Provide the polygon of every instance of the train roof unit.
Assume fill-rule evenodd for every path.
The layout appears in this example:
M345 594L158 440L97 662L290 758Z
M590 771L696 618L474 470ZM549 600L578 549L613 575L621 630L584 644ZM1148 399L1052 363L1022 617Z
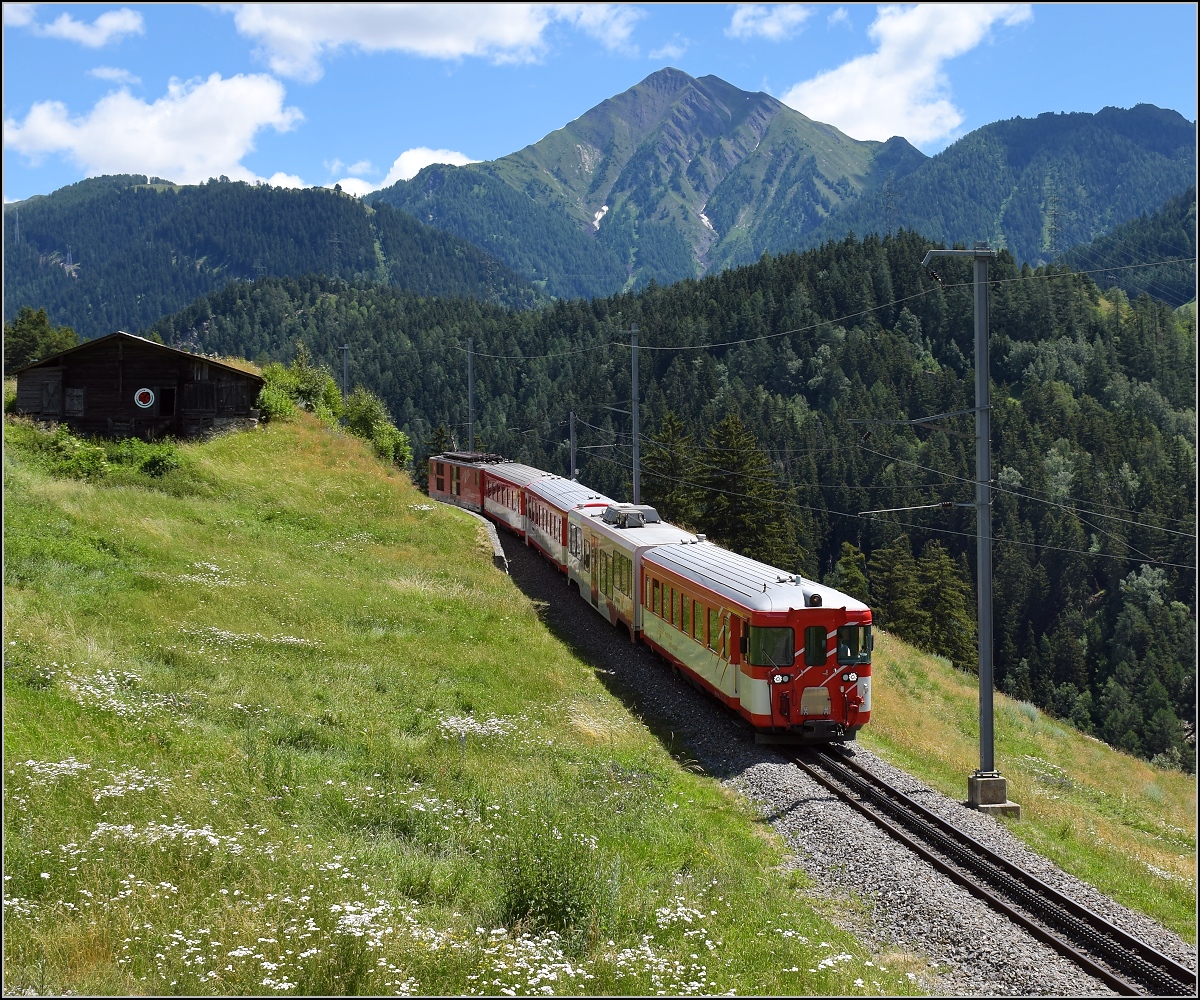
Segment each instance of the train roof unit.
M506 463L509 461L501 455L492 453L463 451L453 451L431 456L430 461L439 461L437 460L476 467Z
M762 612L783 612L809 607L827 607L859 612L869 612L867 605L839 591L725 549L701 538L691 542L680 540L673 544L661 545L645 555L647 561L695 582L750 610Z
M685 542L692 543L703 537L661 520L656 510L651 506L612 502L603 509L587 509L581 513L592 528L627 549L639 549Z

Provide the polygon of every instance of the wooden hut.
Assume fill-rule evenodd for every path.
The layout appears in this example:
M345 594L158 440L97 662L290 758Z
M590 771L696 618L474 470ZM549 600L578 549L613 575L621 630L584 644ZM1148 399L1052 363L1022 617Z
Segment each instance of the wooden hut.
M254 407L263 383L261 376L218 361L118 331L17 369L16 411L43 420L64 422L76 433L99 436L155 438L165 436L189 437L255 420L258 414Z

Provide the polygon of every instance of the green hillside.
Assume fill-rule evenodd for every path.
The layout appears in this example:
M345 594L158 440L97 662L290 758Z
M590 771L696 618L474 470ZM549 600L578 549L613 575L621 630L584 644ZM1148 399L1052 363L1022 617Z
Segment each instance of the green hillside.
M1196 896L1196 777L1158 768L1108 747L1065 722L1039 712L1032 704L997 693L995 699L996 765L1008 780L1008 796L1022 805L1022 820L1005 822L1006 828L1037 852L1134 910L1146 913L1194 944L1197 939ZM860 737L862 744L950 797L962 800L966 793L966 776L978 768L978 688L976 679L955 669L943 658L926 656L885 632L875 650L872 721Z
M1120 287L1131 299L1145 293L1179 307L1196 298L1196 189L1194 185L1184 193L1170 199L1156 211L1127 222L1089 243L1076 246L1061 256L1058 262L1078 270L1096 270L1095 279L1102 287ZM1166 260L1175 262L1149 268L1132 266L1155 260Z
M779 869L785 849L747 806L668 749L543 625L537 607L494 568L477 522L459 510L431 505L398 471L379 464L363 444L308 418L178 449L178 465L156 478L122 466L83 480L63 477L43 431L5 420L4 798L5 984L9 992L134 994L571 993L903 994L916 988L907 976L929 971L911 954L878 955L813 911L826 893ZM1195 780L1131 760L1002 698L998 715L999 760L1026 810L1015 834L1194 941ZM969 679L883 635L876 661L878 699L868 745L958 795L970 739Z
M867 195L809 234L801 245L814 246L827 239L842 239L846 233L884 233L902 227L948 243L989 239L993 246L1007 247L1018 262L1045 263L1076 244L1087 243L1120 224L1154 210L1194 182L1196 169L1195 125L1176 112L1144 104L1130 109L1106 108L1097 113L1043 114L1033 119L1017 118L995 122L973 131L902 178ZM797 244L774 244L768 249L789 249Z
M38 431L7 419L5 426L4 791L5 989L43 994L322 994L625 993L897 994L915 989L904 973L927 971L909 955L885 961L816 913L800 876L780 872L784 848L745 803L668 751L541 622L537 607L494 567L477 521L453 508L431 505L399 471L379 464L361 442L306 418L179 449L180 465L157 479L119 469L87 481L56 477Z
M537 299L531 287L507 267L474 246L384 205L374 209L351 197L323 189L290 190L223 180L183 187L143 176L111 176L89 179L47 195L4 206L5 321L11 320L22 305L46 309L55 323L72 326L84 339L143 327L228 282L318 272L372 281L428 295L474 297L516 306L529 306Z
M926 158L898 136L887 143L855 141L831 126L810 120L767 94L744 92L712 75L697 79L675 69L663 69L526 148L492 162L461 167L434 166L373 196L488 249L521 273L546 283L546 290L559 296L609 294L626 284L667 283L756 258L771 239L789 246L836 210L891 175L899 178Z

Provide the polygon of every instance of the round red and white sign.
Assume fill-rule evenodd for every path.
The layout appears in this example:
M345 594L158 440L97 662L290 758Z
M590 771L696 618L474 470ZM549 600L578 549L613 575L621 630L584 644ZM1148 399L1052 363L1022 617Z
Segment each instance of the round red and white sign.
M155 400L155 394L151 388L141 388L135 392L134 399L137 406L144 409L152 407Z

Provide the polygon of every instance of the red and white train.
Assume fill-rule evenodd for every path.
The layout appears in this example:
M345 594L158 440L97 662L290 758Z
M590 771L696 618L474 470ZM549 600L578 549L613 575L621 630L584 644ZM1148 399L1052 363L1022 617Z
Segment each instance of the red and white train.
M764 739L815 742L851 740L871 716L871 609L846 594L724 549L691 532L662 521L653 507L616 502L571 480L485 453L449 452L429 459L429 495L480 513L512 532L549 559L592 607L614 625L624 625L633 641L642 641L702 687L743 716Z

